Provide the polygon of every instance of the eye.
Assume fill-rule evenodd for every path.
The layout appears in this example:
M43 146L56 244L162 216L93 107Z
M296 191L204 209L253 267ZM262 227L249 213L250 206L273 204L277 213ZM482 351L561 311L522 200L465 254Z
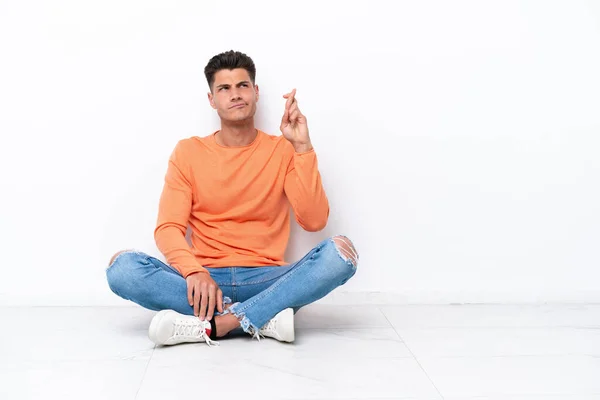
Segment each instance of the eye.
M219 90L219 91L226 90L227 90L227 87L221 87Z
M248 84L245 83L241 85L244 87L248 87Z

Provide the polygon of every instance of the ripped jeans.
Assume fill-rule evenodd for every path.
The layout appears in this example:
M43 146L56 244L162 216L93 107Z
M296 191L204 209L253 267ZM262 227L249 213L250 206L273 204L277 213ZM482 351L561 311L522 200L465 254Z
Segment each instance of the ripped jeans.
M356 273L358 256L349 239L343 236L335 236L322 241L300 260L292 264L284 266L207 268L211 276L222 290L225 304L232 304L223 314L232 313L238 317L242 330L256 336L259 329L281 311L287 308L293 308L295 313L302 307L323 297L346 282ZM133 250L123 252L114 259L106 271L109 287L114 293L123 298L155 311L170 309L186 315L193 315L193 307L189 305L187 298L187 282L177 270L157 259L142 252Z

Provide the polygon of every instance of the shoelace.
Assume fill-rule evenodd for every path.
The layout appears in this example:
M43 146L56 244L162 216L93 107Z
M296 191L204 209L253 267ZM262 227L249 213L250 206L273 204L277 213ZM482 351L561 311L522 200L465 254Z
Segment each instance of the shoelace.
M204 339L208 346L218 346L219 342L213 340L208 337L202 323L187 319L183 320L180 320L175 323L174 337L180 336L195 337L200 337Z
M257 341L260 341L262 337L263 339L265 336L261 333L261 329L257 332L254 328L250 327L248 332L252 337L257 339Z
M248 333L249 334L254 338L256 338L260 342L261 338L265 338L264 332L275 328L275 322L271 319L267 324L262 327L257 331L252 327L249 328Z
M263 332L268 331L276 331L276 324L277 320L272 318L269 322L258 330L258 334L251 326L249 333L259 341L262 339L260 338L265 338L265 336Z
M276 324L277 320L275 319L271 319L267 324L260 329L260 331L265 331L276 330Z

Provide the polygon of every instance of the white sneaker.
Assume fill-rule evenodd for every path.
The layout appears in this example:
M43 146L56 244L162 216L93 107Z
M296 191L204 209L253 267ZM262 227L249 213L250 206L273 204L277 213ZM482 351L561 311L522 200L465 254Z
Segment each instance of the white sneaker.
M287 308L279 313L259 330L259 335L266 337L270 337L283 342L292 342L295 340L294 323L294 313L292 308Z
M148 334L150 339L157 345L172 345L191 342L206 342L209 346L216 345L219 343L210 339L211 325L209 321L201 321L198 317L181 314L173 310L162 310L155 315L152 320L150 325Z

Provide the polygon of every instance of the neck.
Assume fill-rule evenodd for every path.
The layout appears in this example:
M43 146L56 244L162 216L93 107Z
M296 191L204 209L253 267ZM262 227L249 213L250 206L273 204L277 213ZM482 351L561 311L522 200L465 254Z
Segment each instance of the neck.
M217 132L216 137L217 143L224 146L245 146L251 144L256 137L258 132L254 126L254 120L252 119L233 124L227 121L221 121L221 130Z

